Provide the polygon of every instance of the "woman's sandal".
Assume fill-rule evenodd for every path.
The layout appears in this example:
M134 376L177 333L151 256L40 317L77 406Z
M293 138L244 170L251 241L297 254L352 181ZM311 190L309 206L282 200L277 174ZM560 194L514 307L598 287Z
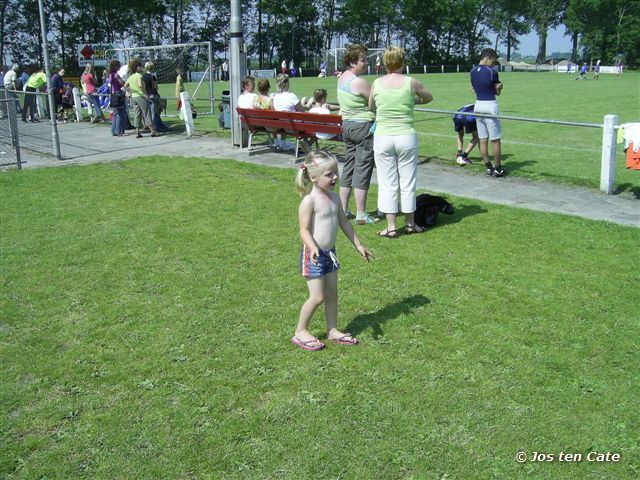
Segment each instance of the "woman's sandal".
M386 238L396 239L398 236L397 230L390 230L386 229L378 233L378 236Z
M415 224L413 226L409 225L405 225L405 233L408 235L414 234L423 233L427 230L426 229Z

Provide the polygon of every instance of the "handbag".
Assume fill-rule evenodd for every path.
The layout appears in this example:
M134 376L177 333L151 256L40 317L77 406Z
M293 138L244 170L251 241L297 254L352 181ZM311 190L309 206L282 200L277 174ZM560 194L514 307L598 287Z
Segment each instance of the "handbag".
M118 91L111 94L110 105L113 108L120 108L124 106L124 96L122 91Z

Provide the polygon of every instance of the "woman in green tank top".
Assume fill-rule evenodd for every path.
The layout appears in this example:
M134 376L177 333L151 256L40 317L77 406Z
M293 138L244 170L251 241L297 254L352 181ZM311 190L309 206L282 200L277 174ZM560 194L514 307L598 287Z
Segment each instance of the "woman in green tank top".
M338 78L337 96L343 121L342 135L345 146L345 160L340 181L340 198L348 218L353 218L353 214L348 211L348 205L352 189L354 190L356 209L355 223L361 225L374 223L378 221L367 214L366 209L366 203L369 186L374 167L373 148L373 138L370 130L374 120L374 114L369 110L368 101L370 89L369 82L360 76L367 71L367 47L355 44L347 46L344 55L345 72Z
M414 223L414 215L416 204L416 180L418 153L418 145L414 122L413 110L416 103L421 104L429 103L433 98L430 92L416 79L402 74L405 57L402 48L392 46L385 51L383 61L388 74L375 80L372 86L369 99L369 108L376 113L376 127L374 135L374 153L378 179L378 210L385 213L388 227L379 233L380 237L397 238L396 216L401 212L405 215L405 234L420 233L425 231Z

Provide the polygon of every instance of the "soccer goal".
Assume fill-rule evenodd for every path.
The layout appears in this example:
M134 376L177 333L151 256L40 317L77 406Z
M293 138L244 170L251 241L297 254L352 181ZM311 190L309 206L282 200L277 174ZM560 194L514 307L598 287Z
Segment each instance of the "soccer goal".
M193 43L162 45L142 47L118 48L107 51L107 58L118 59L123 65L133 58L138 58L143 64L149 61L154 64L154 72L157 78L161 97L177 101L174 88L178 70L181 70L186 90L190 93L192 105L196 107L199 113L214 113L214 72L211 42L197 42Z
M333 72L328 72L329 75L336 71L344 71L344 65L343 61L345 48L335 48L331 49L327 49L323 51L323 57L329 69L333 69ZM367 61L368 59L368 74L375 73L376 60L378 56L380 57L381 69L383 68L382 63L382 57L385 50L384 48L368 48Z

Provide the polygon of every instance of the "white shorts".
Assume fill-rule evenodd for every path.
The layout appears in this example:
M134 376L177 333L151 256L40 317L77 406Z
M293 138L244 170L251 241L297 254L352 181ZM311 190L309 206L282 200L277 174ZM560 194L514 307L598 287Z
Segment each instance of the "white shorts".
M477 116L476 120L478 136L481 139L489 138L491 140L497 140L501 138L501 132L500 119L496 118L488 118ZM484 101L476 100L474 108L474 112L487 114L498 115L499 113L497 101L494 100L490 101Z

